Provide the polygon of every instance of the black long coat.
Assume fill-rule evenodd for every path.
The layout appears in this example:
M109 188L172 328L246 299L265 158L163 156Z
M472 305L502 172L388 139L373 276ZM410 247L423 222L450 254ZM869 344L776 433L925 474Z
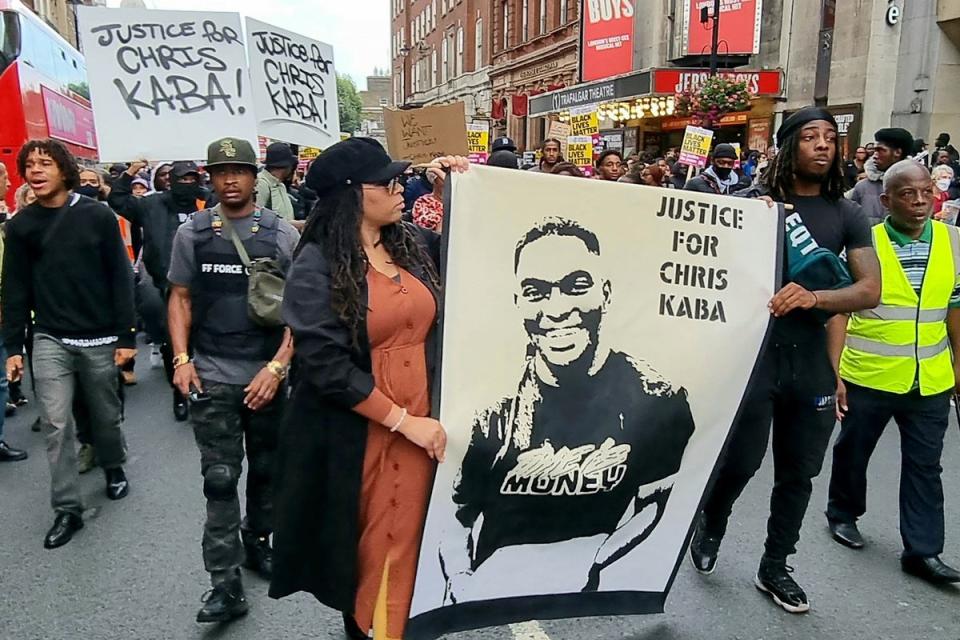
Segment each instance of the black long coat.
M306 245L292 265L285 289L284 317L294 334L297 365L297 377L286 419L281 427L274 484L275 519L273 575L268 595L277 599L302 590L313 594L321 603L338 610L353 613L358 577L359 502L368 421L351 409L370 395L374 387L365 313L360 323L359 350L351 346L350 332L331 307L331 270L318 244ZM439 262L439 238L416 226L418 237L435 264ZM428 382L432 377L437 357L436 330L430 332L427 344ZM439 293L430 281L423 263L408 270L432 291L440 309ZM365 281L362 291L363 310L368 307Z

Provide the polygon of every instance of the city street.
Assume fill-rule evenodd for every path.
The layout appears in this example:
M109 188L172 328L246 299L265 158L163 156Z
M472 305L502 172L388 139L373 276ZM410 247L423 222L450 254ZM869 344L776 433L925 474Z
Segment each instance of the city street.
M266 583L248 575L245 579L251 614L227 627L199 626L193 620L208 582L200 558L201 525L204 511L197 451L189 425L174 422L161 369L149 370L147 352L141 349L138 386L128 389L126 432L130 450L128 473L132 486L129 498L111 504L103 494L103 475L98 469L82 478L88 506L84 528L66 548L44 551L41 539L53 520L48 505L49 480L42 436L29 430L35 415L32 404L8 421L7 440L30 451L28 462L0 465L0 586L4 592L0 636L5 640L153 640L342 638L339 615L303 595L278 602L266 598ZM793 616L778 609L752 587L752 579L761 550L772 471L769 462L741 499L723 547L717 572L708 578L695 574L686 557L662 616L553 621L518 625L450 636L462 639L582 640L587 638L647 640L826 638L862 639L960 639L960 590L933 588L899 572L896 498L899 469L898 434L890 427L881 442L870 472L870 511L861 526L869 547L857 553L831 542L822 516L827 476L819 477L795 564L797 581L806 588L813 609L809 615ZM947 563L960 561L960 439L953 419L946 443L944 482L947 499Z

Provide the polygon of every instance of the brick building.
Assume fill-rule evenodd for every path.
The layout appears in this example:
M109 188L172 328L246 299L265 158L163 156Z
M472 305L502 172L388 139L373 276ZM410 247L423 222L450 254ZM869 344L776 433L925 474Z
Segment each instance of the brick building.
M528 120L526 116L530 96L572 85L578 81L578 52L580 0L492 0L490 11L494 20L493 37L493 68L490 73L494 102L492 109L496 135L510 135L522 150L531 150L537 147L544 138L544 119Z
M491 59L489 40L489 0L391 0L392 29L391 42L394 103L398 106L418 106L464 101L468 120L487 118L491 103L489 70Z
M377 69L373 75L367 77L367 90L358 92L362 103L360 135L376 139L386 146L386 141L383 112L386 107L391 106L392 86L392 80L390 75Z

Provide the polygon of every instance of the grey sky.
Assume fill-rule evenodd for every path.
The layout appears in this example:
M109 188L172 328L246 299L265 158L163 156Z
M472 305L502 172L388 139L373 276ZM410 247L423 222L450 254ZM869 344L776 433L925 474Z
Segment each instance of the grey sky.
M219 11L239 13L330 44L334 47L334 60L337 71L351 76L360 90L365 88L366 76L372 74L374 68L390 68L390 6L388 0L272 0L268 3L261 0L205 0L199 4L196 0L145 0L146 7L157 9ZM108 0L108 6L119 6L121 0Z

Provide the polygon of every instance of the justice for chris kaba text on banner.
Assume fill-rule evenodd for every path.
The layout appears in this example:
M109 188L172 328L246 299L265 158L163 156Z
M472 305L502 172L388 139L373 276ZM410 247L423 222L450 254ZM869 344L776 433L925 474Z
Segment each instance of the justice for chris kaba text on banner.
M450 632L535 619L662 612L706 487L741 404L771 320L765 305L776 292L783 220L763 202L597 181L566 181L540 174L505 172L481 166L454 176L445 226L447 247L439 418L448 432L447 459L436 471L420 550L410 619L404 638L428 640Z
M331 46L247 17L247 41L255 108L258 121L258 134L271 138L314 147L325 148L341 140L333 50Z
M256 140L255 121L239 14L79 7L80 36L86 59L101 161L119 161L139 157L184 159L202 156L203 143L226 135Z

